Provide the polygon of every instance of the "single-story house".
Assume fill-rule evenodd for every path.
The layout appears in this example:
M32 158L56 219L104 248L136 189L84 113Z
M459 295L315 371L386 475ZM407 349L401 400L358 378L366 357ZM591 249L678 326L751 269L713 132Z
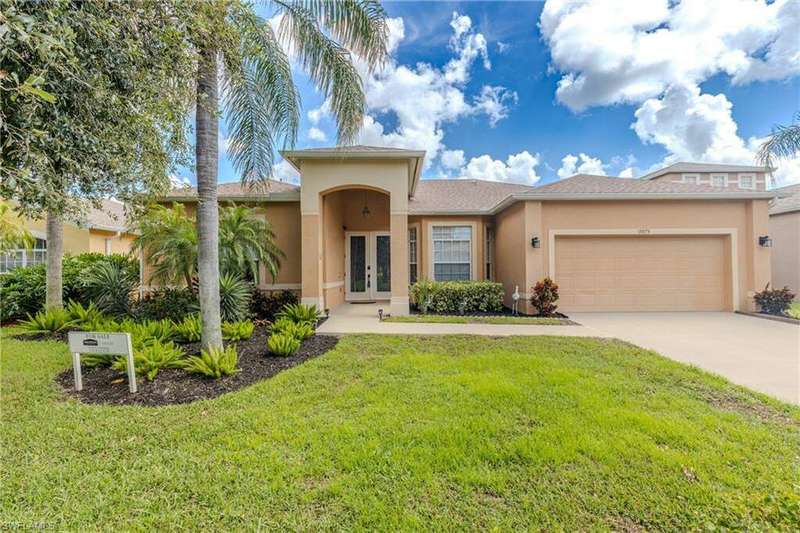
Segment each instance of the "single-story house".
M521 310L532 311L527 299L534 282L549 275L559 284L563 311L699 311L753 309L752 295L770 280L770 252L759 240L768 234L770 192L765 191L769 168L679 163L638 180L580 175L538 187L478 180L420 180L425 152L393 148L357 146L283 151L282 155L300 174L301 187L273 181L267 191L250 190L237 184L222 184L219 189L220 200L253 204L271 223L286 257L276 281L261 276L262 289L298 289L304 303L330 309L349 301L386 300L393 315L409 313L409 284L420 279L451 280L488 279L503 283L509 307L516 287L525 299ZM192 204L197 199L194 188L174 190L164 201Z
M100 208L90 208L85 219L79 223L65 222L63 226L63 253L75 255L86 252L101 253L107 255L117 253L126 254L130 252L135 235L129 231L124 206L121 202L110 200L102 200ZM46 231L46 222L44 218L38 220L22 218L22 224L35 238L34 249L27 250L23 248L0 255L0 275L14 268L46 263L47 252Z
M800 183L772 190L778 196L771 205L769 213L769 232L773 242L772 253L772 286L778 288L787 286L800 297Z

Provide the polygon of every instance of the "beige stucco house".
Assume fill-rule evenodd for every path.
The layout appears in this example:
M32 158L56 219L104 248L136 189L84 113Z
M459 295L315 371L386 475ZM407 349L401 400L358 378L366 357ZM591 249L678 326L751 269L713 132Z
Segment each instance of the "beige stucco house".
M769 211L769 231L773 242L772 253L772 285L777 288L787 286L800 297L800 184L797 184L773 190L779 197L774 200Z
M235 184L220 185L219 200L252 203L272 224L287 257L275 282L261 275L262 289L298 289L304 302L332 309L347 302L386 300L393 315L409 313L409 284L419 279L491 279L504 284L508 306L516 286L525 298L536 281L549 275L561 286L560 307L566 311L676 311L752 309L752 295L770 280L770 250L759 245L759 237L768 234L770 193L765 191L769 168L679 164L637 180L580 175L539 187L475 180L420 180L424 151L358 146L285 151L282 156L300 173L302 187L274 181L267 192L252 191ZM165 200L194 203L197 195L192 188L173 191Z

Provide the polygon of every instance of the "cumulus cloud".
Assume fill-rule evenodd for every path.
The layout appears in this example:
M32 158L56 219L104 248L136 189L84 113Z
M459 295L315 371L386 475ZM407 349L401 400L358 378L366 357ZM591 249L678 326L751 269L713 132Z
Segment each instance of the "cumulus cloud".
M300 183L300 177L298 172L285 160L282 160L273 166L273 179L280 181L298 184Z
M494 127L502 119L507 118L509 111L509 104L516 104L518 100L518 96L515 91L511 91L501 86L490 86L486 85L482 87L480 94L474 99L474 107L487 115L491 127Z
M444 168L449 170L460 169L465 163L464 150L444 150L441 155L441 163Z
M628 167L619 172L618 177L621 178L633 178L634 176L634 171L633 167Z
M581 174L606 175L603 162L598 158L594 158L584 153L579 153L578 156L572 154L568 154L562 158L562 166L557 172L558 177L562 179L570 177L576 174Z
M523 151L517 154L510 155L506 161L496 160L485 154L471 159L462 172L462 177L495 181L521 183L531 185L541 180L537 174L536 169L540 162L539 154L532 155L527 151Z
M325 132L317 127L311 127L308 132L308 137L312 140L320 142L327 142L327 136Z

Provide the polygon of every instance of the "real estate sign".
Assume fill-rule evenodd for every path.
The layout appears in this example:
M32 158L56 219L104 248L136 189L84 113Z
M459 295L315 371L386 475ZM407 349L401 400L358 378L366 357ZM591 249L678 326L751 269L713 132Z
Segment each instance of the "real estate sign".
M75 390L79 391L83 389L80 361L80 354L98 354L121 355L127 356L127 369L130 393L136 393L137 389L130 333L83 332L69 331L68 336L69 349L73 357L73 366L75 386Z

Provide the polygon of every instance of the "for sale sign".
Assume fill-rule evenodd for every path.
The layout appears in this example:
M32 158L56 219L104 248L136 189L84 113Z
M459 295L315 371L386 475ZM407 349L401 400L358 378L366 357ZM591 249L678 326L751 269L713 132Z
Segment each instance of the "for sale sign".
M96 354L123 355L127 357L127 369L130 393L137 392L133 354L130 333L82 332L70 331L68 335L69 348L72 353L75 388L78 392L83 389L80 361L80 354Z

